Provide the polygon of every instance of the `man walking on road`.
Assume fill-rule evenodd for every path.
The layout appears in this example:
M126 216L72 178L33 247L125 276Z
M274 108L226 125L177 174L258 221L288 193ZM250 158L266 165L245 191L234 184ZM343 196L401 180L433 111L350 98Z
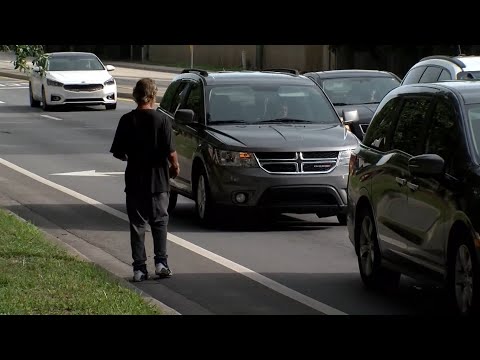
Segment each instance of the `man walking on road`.
M166 248L167 236L169 193L170 189L169 178L178 176L180 170L177 157L170 119L154 109L156 98L157 88L153 79L145 78L138 81L133 91L133 96L138 108L122 116L119 122L110 152L117 158L127 162L125 177L126 206L130 224L130 233L133 262L134 280L138 282L148 279L148 273L146 265L147 258L144 243L146 222L150 224L153 238L154 248L155 273L161 277L168 277L173 274L168 265Z

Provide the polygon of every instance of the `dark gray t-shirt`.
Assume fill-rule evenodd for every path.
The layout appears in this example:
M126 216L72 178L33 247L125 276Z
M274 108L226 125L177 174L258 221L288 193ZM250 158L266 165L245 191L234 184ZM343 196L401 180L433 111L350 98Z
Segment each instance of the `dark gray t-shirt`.
M145 109L140 110L136 109L122 116L119 122L110 152L117 155L128 155L127 166L125 173L125 192L130 193L157 193L169 191L169 170L168 155L175 151L175 143L170 119L164 114L155 110Z

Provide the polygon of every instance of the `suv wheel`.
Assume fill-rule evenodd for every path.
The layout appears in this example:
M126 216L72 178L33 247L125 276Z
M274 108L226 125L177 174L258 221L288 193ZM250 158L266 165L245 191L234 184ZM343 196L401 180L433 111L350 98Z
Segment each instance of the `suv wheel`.
M393 288L398 286L400 278L400 273L389 270L381 267L381 258L380 249L378 243L376 228L374 222L371 212L367 210L363 210L359 218L360 229L358 237L358 263L361 277L363 282L367 289L378 290L376 289Z
M464 315L468 315L478 313L479 307L479 284L478 267L473 248L465 239L461 239L454 247L452 255L452 265L450 268L451 273L450 290L449 288L450 294L454 300L458 313Z
M176 206L178 197L178 193L174 192L176 191L171 190L170 192L169 199L168 212L169 214L173 212Z
M195 203L196 213L198 218L202 223L206 225L210 225L214 217L214 211L215 211L213 202L211 199L211 195L208 180L204 169L202 169L196 180L195 193Z

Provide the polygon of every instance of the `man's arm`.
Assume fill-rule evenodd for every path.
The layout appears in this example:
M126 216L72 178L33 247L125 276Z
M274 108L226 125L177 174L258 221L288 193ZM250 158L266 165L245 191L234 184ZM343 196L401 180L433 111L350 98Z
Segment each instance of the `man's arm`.
M127 132L125 128L126 124L123 115L119 122L110 151L114 157L123 161L127 161L126 148L126 140Z
M180 167L178 161L177 153L175 150L168 155L168 160L170 163L170 176L171 178L175 178L179 175L180 171Z

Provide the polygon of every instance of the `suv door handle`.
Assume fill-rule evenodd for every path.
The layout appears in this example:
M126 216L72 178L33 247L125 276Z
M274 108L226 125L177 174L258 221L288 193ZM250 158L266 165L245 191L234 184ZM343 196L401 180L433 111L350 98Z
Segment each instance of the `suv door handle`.
M415 184L408 182L407 181L407 186L411 191L415 191L417 190L419 186Z
M396 177L395 179L397 183L401 186L404 186L407 182L407 180L402 178Z

